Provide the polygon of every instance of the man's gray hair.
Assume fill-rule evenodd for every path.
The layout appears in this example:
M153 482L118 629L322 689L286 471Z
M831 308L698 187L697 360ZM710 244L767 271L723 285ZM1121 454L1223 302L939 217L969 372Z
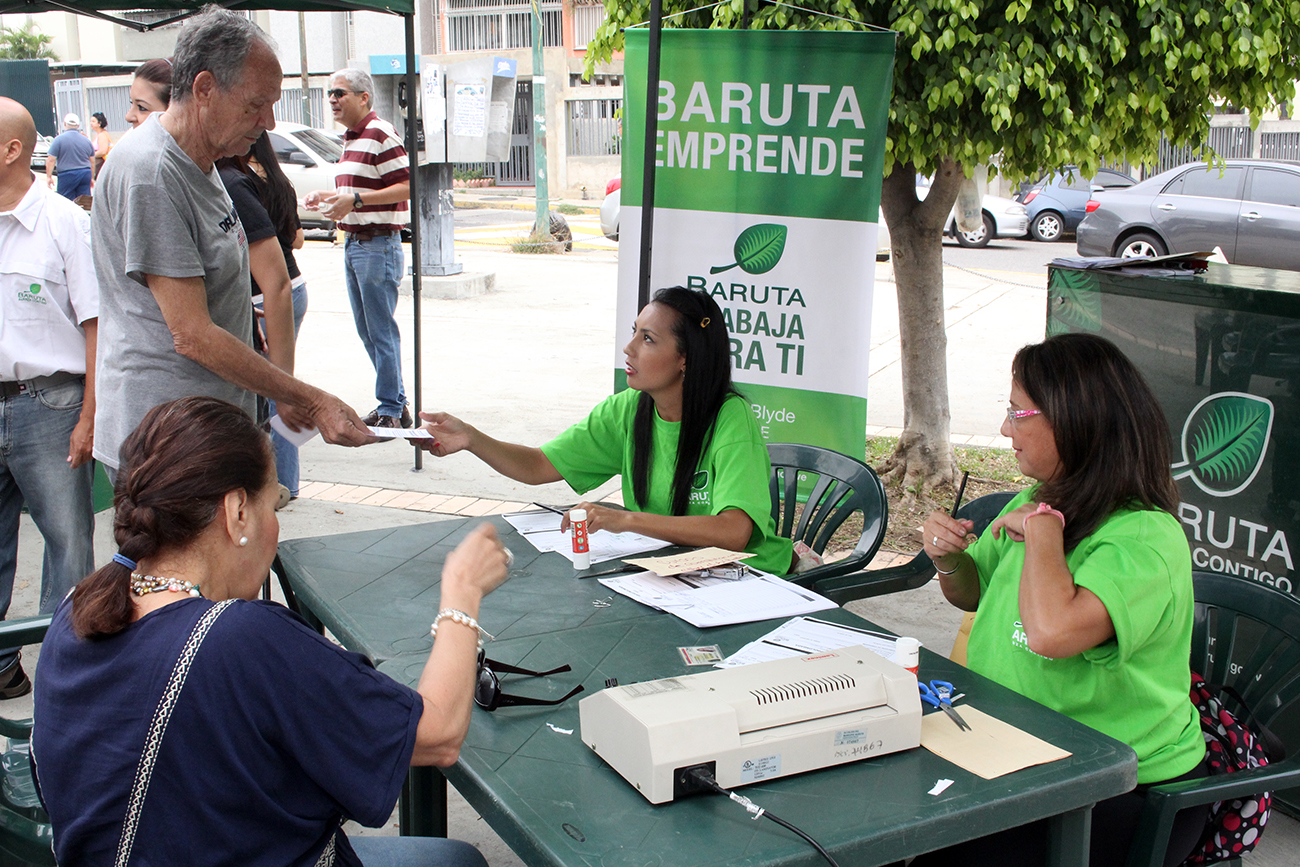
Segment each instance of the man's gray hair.
M275 53L275 43L259 28L243 15L210 4L189 22L177 40L173 59L172 78L172 103L186 102L191 96L193 84L198 75L204 71L210 72L221 90L228 91L240 82L250 49L258 41Z
M335 72L331 78L340 78L347 82L349 89L356 93L366 93L369 97L369 103L373 108L375 93L375 87L373 79L369 73L363 70L355 68L344 68Z

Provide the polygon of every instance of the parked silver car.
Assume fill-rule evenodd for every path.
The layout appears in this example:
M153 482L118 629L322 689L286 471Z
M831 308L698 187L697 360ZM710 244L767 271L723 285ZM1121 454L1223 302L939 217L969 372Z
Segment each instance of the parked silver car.
M305 230L319 229L333 231L334 223L326 218L318 211L310 211L301 206L301 202L310 191L333 191L335 187L336 164L342 155L343 148L339 137L334 133L286 121L277 121L275 128L267 132L281 168L294 187L299 204L299 218Z
M1077 229L1077 251L1084 256L1136 256L1221 249L1230 263L1289 270L1300 269L1300 162L1230 159L1222 166L1192 163L1164 172L1129 188L1098 193L1088 205L1089 212Z

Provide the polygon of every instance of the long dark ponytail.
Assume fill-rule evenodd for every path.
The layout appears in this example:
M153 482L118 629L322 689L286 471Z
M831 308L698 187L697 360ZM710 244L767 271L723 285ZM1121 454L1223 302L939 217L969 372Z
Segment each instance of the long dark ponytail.
M251 148L250 155L258 161L266 174L265 180L251 172L261 200L283 245L292 246L299 224L296 193L290 181L280 166L268 134L264 131Z
M711 440L717 416L728 397L737 393L732 383L729 339L720 306L706 293L679 286L659 289L649 303L659 304L677 313L672 328L678 352L685 357L682 403L682 418L671 492L671 515L685 515L699 461ZM654 400L643 392L639 397L633 428L633 492L638 504L648 503L649 469L652 459Z
M269 440L246 413L229 403L210 397L191 397L164 403L152 408L120 448L121 463L114 494L114 535L120 554L134 562L189 545L209 526L226 494L239 488L254 494L269 482L273 461ZM112 560L78 584L73 597L72 628L80 638L101 638L117 634L131 622L134 613L130 589L130 568Z

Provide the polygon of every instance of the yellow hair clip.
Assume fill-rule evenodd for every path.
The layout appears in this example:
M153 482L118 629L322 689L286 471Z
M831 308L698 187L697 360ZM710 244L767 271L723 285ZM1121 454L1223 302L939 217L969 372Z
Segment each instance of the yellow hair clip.
M711 320L710 317L704 317L701 322L699 327L704 328L708 326Z

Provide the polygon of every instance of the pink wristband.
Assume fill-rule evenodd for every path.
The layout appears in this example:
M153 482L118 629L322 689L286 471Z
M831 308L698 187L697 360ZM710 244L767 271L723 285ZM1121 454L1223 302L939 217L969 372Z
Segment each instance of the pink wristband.
M1048 503L1040 503L1035 511L1026 516L1026 518L1045 514L1054 516L1060 520L1063 530L1065 526L1065 516L1060 511L1053 508Z

